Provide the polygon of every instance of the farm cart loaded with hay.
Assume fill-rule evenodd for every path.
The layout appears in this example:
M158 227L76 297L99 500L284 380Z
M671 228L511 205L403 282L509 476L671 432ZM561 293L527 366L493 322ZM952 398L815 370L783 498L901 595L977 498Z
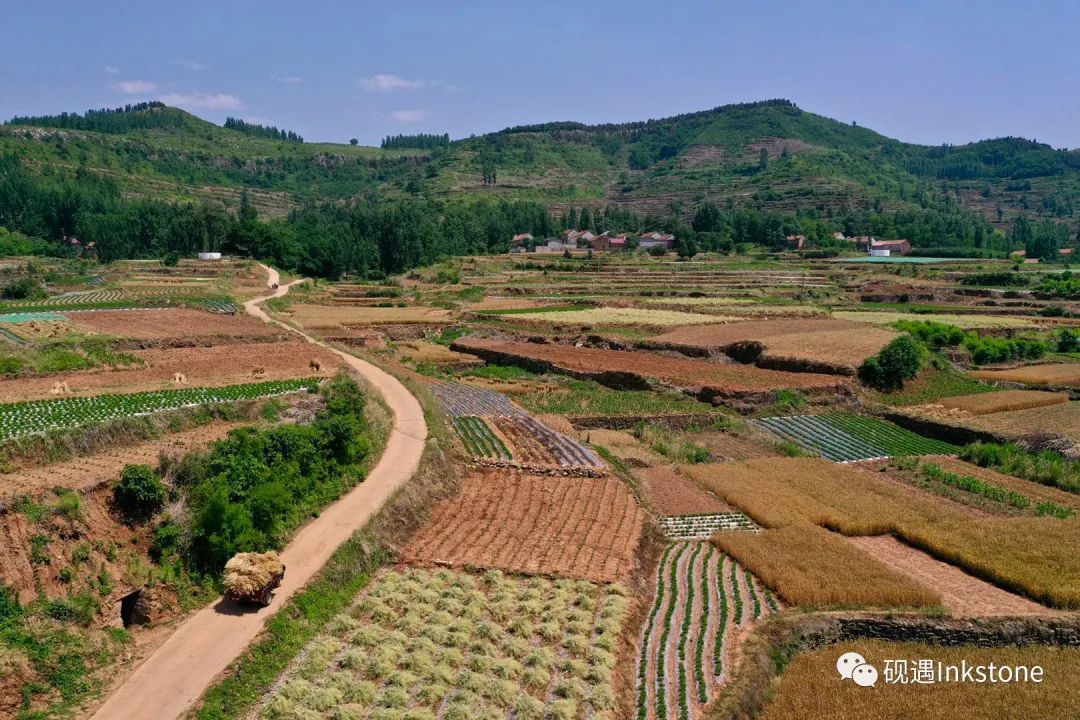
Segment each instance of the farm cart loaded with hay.
M238 553L225 564L224 581L227 597L236 602L246 604L256 604L267 607L273 599L273 592L280 584L285 572L285 566L275 552L264 553Z

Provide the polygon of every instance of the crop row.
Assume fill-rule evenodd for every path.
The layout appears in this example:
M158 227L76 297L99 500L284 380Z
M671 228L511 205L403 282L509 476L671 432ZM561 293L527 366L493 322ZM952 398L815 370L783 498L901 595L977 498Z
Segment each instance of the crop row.
M527 414L524 410L513 404L503 395L497 392L456 383L437 383L432 388L433 393L447 414L453 417L462 416L502 416L519 417Z
M808 415L764 418L755 422L782 438L793 441L805 449L835 462L849 462L885 458L895 456L933 454L955 454L959 448L948 443L926 438L888 422L847 413L839 412L816 416Z
M508 717L533 720L610 716L616 702L612 681L622 622L628 603L624 590L614 585L599 586L583 581L538 578L513 580L494 570L481 575L410 569L403 572L379 572L349 610L329 620L324 631L305 646L256 715L267 720L302 718L394 718L424 720Z
M127 394L114 394L12 403L0 405L0 441L50 430L98 423L116 419L199 405L225 403L296 392L304 388L315 389L320 379L309 378L294 380L279 380L214 388L185 388Z
M670 539L677 540L704 539L721 530L756 530L760 529L749 517L740 512L726 512L709 514L665 516L660 518L660 524Z
M452 418L452 424L464 443L468 451L475 456L498 459L511 460L512 455L500 438L495 434L483 419L472 416L462 416Z
M742 636L731 631L780 610L774 597L754 576L707 543L677 543L665 550L658 569L656 595L641 635L641 644L637 662L637 720L690 720L702 716L705 707L725 680L723 657L732 650L731 643Z

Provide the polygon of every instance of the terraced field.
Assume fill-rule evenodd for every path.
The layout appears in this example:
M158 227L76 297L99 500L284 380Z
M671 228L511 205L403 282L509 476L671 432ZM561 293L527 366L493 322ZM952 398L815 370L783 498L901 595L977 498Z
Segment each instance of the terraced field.
M399 718L403 720L462 720L512 717L527 720L609 717L616 705L613 676L621 626L629 605L624 587L544 578L512 579L494 571L481 575L443 570L410 569L380 572L350 608L331 620L324 631L308 644L260 708L257 717L272 720L299 718Z
M850 462L906 455L941 454L955 454L959 448L947 443L923 437L887 422L843 412L834 412L816 416L808 415L764 418L755 422L785 439L793 441L808 451L837 462Z
M494 469L477 469L465 476L458 496L437 504L430 521L412 539L403 552L407 561L428 564L494 568L509 572L566 576L602 582L625 581L634 565L634 557L645 516L625 483L613 478L555 478Z
M215 388L191 388L119 395L105 395L12 403L0 405L0 441L57 429L100 423L110 420L199 405L223 403L291 393L311 388L319 379L306 379L273 381Z
M643 627L637 663L637 720L660 720L667 717L688 720L705 716L705 708L729 677L739 641L751 624L779 610L779 605L772 593L747 571L707 543L678 543L666 549L658 566L654 600Z

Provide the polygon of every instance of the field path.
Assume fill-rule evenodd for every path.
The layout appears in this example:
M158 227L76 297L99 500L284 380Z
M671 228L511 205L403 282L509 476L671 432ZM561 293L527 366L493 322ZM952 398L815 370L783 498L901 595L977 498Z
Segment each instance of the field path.
M365 480L301 529L280 555L288 570L271 606L257 611L242 609L222 599L197 612L187 620L119 686L92 717L96 720L128 720L135 718L174 719L184 714L194 705L219 674L246 649L268 621L325 564L335 550L378 511L386 500L417 470L428 432L420 403L396 378L359 358L331 349L378 391L394 415L394 424L384 452ZM287 329L311 343L322 345L310 337L267 316L258 303L285 294L297 281L277 288L272 295L247 301L244 306L249 314ZM264 266L268 273L268 286L279 283L278 271Z

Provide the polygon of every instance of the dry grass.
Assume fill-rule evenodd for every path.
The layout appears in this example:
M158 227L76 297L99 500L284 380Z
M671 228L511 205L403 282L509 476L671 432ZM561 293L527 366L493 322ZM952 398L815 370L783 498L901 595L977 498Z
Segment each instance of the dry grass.
M975 371L970 374L979 379L994 381L1013 382L1034 385L1057 387L1080 387L1080 363L1070 363L1066 364L1052 364L1029 366L1005 370L986 370Z
M1037 502L1050 501L1066 507L1071 507L1080 511L1080 496L1054 487L1008 475L989 468L984 468L953 457L943 456L922 457L923 462L932 463L951 473L976 477L989 483L1003 487L1029 497Z
M437 308L419 306L405 307L357 307L296 304L281 314L308 328L361 325L444 323L450 319L449 311Z
M424 341L408 341L400 343L401 354L418 363L449 364L475 365L480 364L479 360L473 356L455 352L442 345Z
M830 463L816 458L778 458L723 465L697 465L681 467L682 472L768 528L811 523L849 535L893 535L941 559L1000 586L1056 607L1080 608L1080 538L1080 522L1046 517L1024 518L987 518L975 516L956 504L884 478L875 471Z
M1048 433L1062 435L1080 444L1080 402L1070 402L1055 405L996 413L987 415L961 418L962 424L972 428L1010 437L1018 437L1035 433Z
M759 533L721 532L714 535L712 542L777 591L786 603L799 606L830 607L924 607L940 605L940 598L927 588L894 571L839 536L815 525L798 524Z
M1042 666L1046 672L1043 683L998 684L956 683L923 685L878 683L876 689L862 688L838 678L835 667L841 649L831 646L796 655L774 687L775 693L761 715L762 720L892 720L898 718L918 718L922 720L1000 720L1006 717L1063 720L1076 717L1076 710L1080 705L1080 685L1074 681L1080 671L1080 649L1043 646L1005 647L946 646L863 640L842 649L858 651L883 673L883 658L915 661L931 657L948 665L979 664Z
M595 326L620 325L670 327L677 326L729 322L736 319L731 317L657 309L621 308L604 307L574 310L515 314L514 319L536 322L573 324Z
M974 415L981 415L1054 405L1068 402L1069 398L1068 394L1026 390L1005 390L1007 391L984 393L943 398L937 402L948 409L955 409Z
M950 314L924 314L889 312L835 311L832 317L875 325L890 325L899 321L931 321L951 325L965 329L990 328L1028 328L1035 327L1039 324L1033 319L1020 317L973 314L968 315Z

